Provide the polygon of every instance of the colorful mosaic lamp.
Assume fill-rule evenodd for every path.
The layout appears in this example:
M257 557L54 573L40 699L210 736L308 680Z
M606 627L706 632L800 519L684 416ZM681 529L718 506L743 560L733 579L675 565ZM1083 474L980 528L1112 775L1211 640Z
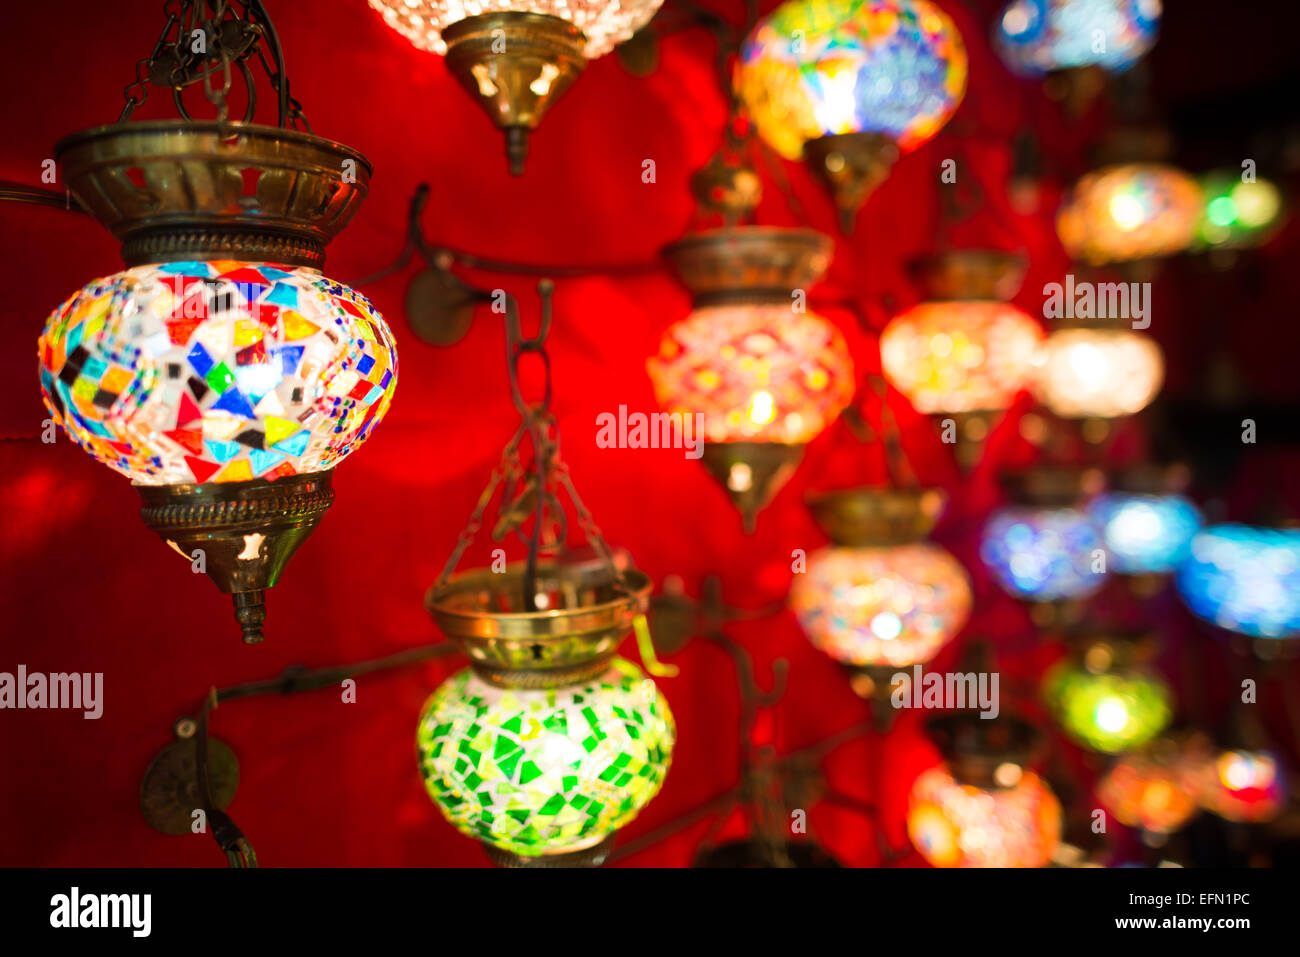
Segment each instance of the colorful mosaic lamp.
M1029 383L1033 358L1043 338L1040 325L1009 301L1021 285L1027 263L1019 256L992 250L966 249L916 259L909 267L926 300L891 320L880 337L882 368L892 384L907 396L917 410L933 417L945 431L950 420L958 461L966 468L972 467L978 459L995 417L1009 407L1018 391Z
M1072 740L1096 751L1112 754L1142 747L1164 731L1172 715L1172 694L1167 683L1147 666L1156 646L1153 635L1107 634L1091 634L1078 639L1071 655L1052 668L1043 679L1043 696L1061 726Z
M909 798L907 825L909 837L925 859L935 867L1041 867L1049 863L1062 835L1062 806L1046 782L1028 768L1040 746L1040 737L1031 725L1005 712L987 721L978 712L947 714L928 723L927 728L945 757L945 765L924 771L914 784Z
M1056 229L1062 244L1073 258L1097 265L1165 257L1184 251L1193 243L1205 207L1201 187L1193 177L1173 167L1158 163L1133 163L1106 167L1085 175L1074 185L1057 214Z
M763 138L781 155L794 161L805 157L832 190L846 233L868 195L885 179L899 153L911 151L933 137L951 117L965 95L968 59L960 35L948 15L930 0L789 0L757 24L743 45L736 87Z
M1096 66L1115 73L1128 69L1153 46L1157 38L1162 7L1160 0L1014 0L1003 9L994 29L994 47L1007 66L1018 73L1036 75Z
M835 419L851 400L855 384L853 363L842 335L832 322L803 307L801 294L822 278L831 259L831 240L811 230L745 225L699 231L667 247L664 253L694 296L695 308L688 317L673 324L664 335L657 355L646 364L659 405L669 414L703 414L704 435L703 464L726 489L752 531L757 513L795 471L806 444Z
M1280 189L1270 180L1258 178L1245 181L1239 171L1218 171L1202 176L1201 183L1204 195L1204 210L1198 233L1199 242L1207 247L1235 249L1255 247L1264 244L1276 234L1285 219L1285 206Z
M810 510L833 544L808 556L806 572L794 577L789 604L811 643L852 670L854 689L874 703L878 719L892 717L894 709L887 707L892 676L898 669L927 662L959 632L969 616L972 600L969 578L961 564L944 547L925 541L945 504L945 493L936 489L858 488L809 496Z
M1183 601L1196 615L1224 629L1258 639L1280 639L1300 636L1300 529L1274 529L1233 524L1211 526L1193 537L1189 556L1177 573L1176 583Z
M446 56L448 67L463 87L506 134L506 151L512 174L522 175L530 131L535 130L548 110L581 74L588 61L604 55L650 21L663 0L368 0L388 24L418 48Z
M143 76L177 91L224 67L246 76L251 92L244 122L229 121L220 97L216 121L173 121L126 122L147 93L145 81L130 90L120 122L66 137L54 149L70 191L121 241L126 270L90 283L51 313L38 344L41 386L52 417L90 456L130 478L142 494L144 522L232 597L245 642L261 641L265 590L276 583L289 559L332 504L331 470L368 438L389 407L396 381L396 354L389 328L364 295L321 275L325 246L348 222L367 193L371 165L349 147L288 127L302 116L288 89L273 28L260 3L228 4L222 24L206 22L208 55L191 56L189 33L169 34L177 21L172 17ZM253 125L253 83L247 62L263 44L276 64L279 126Z

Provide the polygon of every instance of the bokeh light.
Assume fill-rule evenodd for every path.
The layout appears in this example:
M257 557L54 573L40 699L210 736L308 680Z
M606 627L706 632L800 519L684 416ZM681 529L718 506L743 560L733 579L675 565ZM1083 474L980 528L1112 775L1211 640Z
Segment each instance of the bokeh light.
M1058 70L1096 65L1115 72L1127 69L1150 49L1157 37L1161 12L1161 0L1014 0L1004 8L995 25L993 45L1008 67L1021 74L1038 75Z
M1122 574L1170 573L1189 555L1191 541L1202 525L1201 513L1192 502L1181 496L1115 492L1101 495L1089 505L1088 513L1101 529L1104 543L1111 560L1110 570Z
M980 550L981 558L1001 586L1013 596L1032 601L1047 601L1085 597L1098 589L1104 581L1104 565L1095 565L1095 559L1104 552L1100 531L1081 509L1028 506L1013 506L997 511L985 527Z
M1201 792L1203 806L1226 820L1242 822L1257 822L1270 820L1280 813L1287 794L1284 775L1276 757L1267 751L1229 750L1220 754L1214 763L1207 768L1204 786Z
M1068 418L1113 418L1134 414L1147 406L1157 395L1164 379L1164 360L1159 347L1150 336L1127 329L1066 328L1053 332L1035 355L1032 388L1037 399L1055 414Z
M1176 168L1162 164L1144 163L1108 167L1085 175L1073 187L1057 214L1057 234L1070 256L1096 265L1167 256L1183 251L1193 242L1204 206L1202 190L1196 180Z
M1094 750L1106 753L1117 753L1142 746L1157 736L1168 724L1172 714L1172 694L1166 682L1157 675L1137 669L1125 669L1095 673L1070 660L1057 663L1044 677L1043 694L1057 721L1071 739Z
M814 552L808 559L806 573L796 576L790 592L790 605L811 642L829 656L845 664L904 666L929 661L964 625L971 609L971 589L964 568L946 549L928 542L876 547L834 547Z
M925 859L935 867L1041 867L1048 863L1060 839L1062 824L1062 806L1045 782L1032 772L1024 771L1012 787L987 790L958 783L944 766L929 769L918 777L910 794L907 822L909 837Z
M1176 580L1179 592L1189 608L1200 617L1230 631L1261 638L1285 638L1300 634L1300 529L1281 530L1232 524L1210 527L1193 538L1188 559L1179 569Z

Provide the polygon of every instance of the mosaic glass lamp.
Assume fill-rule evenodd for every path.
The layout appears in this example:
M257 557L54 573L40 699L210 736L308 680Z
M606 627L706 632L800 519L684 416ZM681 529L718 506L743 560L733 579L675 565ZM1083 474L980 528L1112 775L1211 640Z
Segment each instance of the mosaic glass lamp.
M1102 587L1107 568L1101 533L1085 512L1088 499L1099 490L1104 478L1094 471L1040 467L1002 475L1001 480L1010 503L994 513L983 530L980 557L999 585L1011 595L1044 609L1035 616L1040 627L1059 622L1058 612L1066 612Z
M522 174L530 135L548 110L580 75L588 61L604 55L650 21L663 0L368 0L388 24L418 48L446 56L448 67L465 89L505 133L507 155L513 175Z
M1154 640L1149 636L1092 635L1080 640L1071 655L1052 668L1044 678L1043 696L1058 722L1072 740L1095 751L1113 754L1142 747L1166 729L1172 714L1172 694L1167 683L1146 665L1153 653Z
M389 407L396 381L397 356L388 326L364 295L322 275L326 244L346 225L369 190L369 161L349 147L291 128L285 82L277 128L225 119L127 122L137 101L129 100L121 122L66 137L54 149L70 192L121 241L126 270L91 282L52 312L38 341L40 380L49 414L89 455L133 480L144 501L143 518L187 563L198 562L222 591L232 595L245 642L261 641L265 593L332 503L331 471L369 437ZM231 4L218 42L210 37L210 60L236 56L221 46L241 36L253 44L268 36L278 62L278 41L260 6ZM169 46L160 42L159 65L170 64ZM178 90L197 76L168 79ZM188 51L188 33L172 42Z
M676 730L668 704L651 679L614 653L646 608L650 585L635 569L622 572L627 591L616 582L561 564L539 565L532 583L537 610L527 610L523 601L526 567L521 563L499 573L484 568L459 574L430 590L425 603L440 629L469 655L472 666L448 679L427 702L416 731L420 766L429 795L454 828L483 842L495 863L504 866L594 866L606 859L615 832L633 819L657 793L668 771Z
M727 491L752 531L757 513L789 478L802 457L804 446L832 422L851 400L855 382L853 363L843 337L834 324L802 306L802 298L793 293L816 285L830 264L831 242L815 231L759 226L734 226L691 233L664 252L696 300L693 312L666 330L657 353L646 366L660 407L669 414L702 415L704 431L703 464Z
M968 249L914 260L909 269L924 292L925 300L893 319L882 332L880 342L882 369L892 384L907 396L916 409L941 422L952 419L959 462L969 468L976 462L995 417L1009 407L1019 390L1027 385L1032 369L1031 363L1042 340L1042 329L1031 317L1008 301L1019 290L1027 263L1022 258L999 251Z
M1300 529L1274 529L1234 524L1210 526L1193 538L1189 556L1177 573L1176 584L1184 603L1198 616L1222 628L1255 638L1274 639L1300 636Z
M994 46L1006 65L1014 71L1028 75L1041 75L1057 71L1097 66L1113 72L1126 70L1150 49L1157 38L1162 7L1160 0L1014 0L1003 9L994 29Z
M1074 185L1057 214L1056 229L1062 244L1073 258L1097 265L1171 256L1188 248L1194 240L1205 207L1201 187L1193 177L1173 167L1157 163L1135 163L1105 167L1085 175Z
M1203 807L1226 820L1237 822L1259 822L1271 820L1279 814L1287 798L1285 776L1276 756L1267 750L1234 749L1221 752L1207 769L1201 796Z
M1161 738L1142 751L1120 757L1098 782L1097 795L1103 806L1123 825L1154 835L1170 834L1182 828L1199 810L1206 763L1210 757L1207 739L1194 735L1188 738Z
M900 668L927 662L959 632L968 618L972 601L969 579L962 565L945 548L925 540L943 508L945 496L940 490L863 488L810 495L809 505L819 524L832 540L832 546L809 554L805 573L794 576L789 604L811 643L855 672L854 688L879 705L877 717L892 716L894 709L886 707L892 674Z
M1032 391L1039 402L1061 418L1103 420L1132 415L1146 407L1157 396L1164 379L1163 354L1154 339L1144 333L1126 328L1091 328L1069 327L1052 332L1032 359Z
M1281 191L1272 181L1260 178L1245 182L1238 171L1219 171L1202 176L1201 181L1204 197L1204 209L1198 232L1199 243L1214 248L1249 248L1264 244L1275 235L1285 219L1285 207Z
M1027 767L1038 747L1038 735L1028 724L1005 713L992 720L983 720L978 713L959 713L932 720L927 727L945 756L945 765L927 770L915 781L909 798L907 824L909 837L925 859L935 867L1043 867L1049 862L1060 840L1063 819L1061 804L1045 781Z
M761 136L781 155L793 161L804 157L832 189L846 233L867 196L886 178L895 159L932 138L950 118L965 95L968 57L955 25L939 6L927 0L789 0L757 24L742 46L737 88Z
M1165 575L1173 572L1189 555L1192 538L1202 527L1201 514L1195 505L1183 496L1171 493L1111 492L1100 496L1089 505L1089 515L1100 528L1110 560L1110 571L1124 575Z

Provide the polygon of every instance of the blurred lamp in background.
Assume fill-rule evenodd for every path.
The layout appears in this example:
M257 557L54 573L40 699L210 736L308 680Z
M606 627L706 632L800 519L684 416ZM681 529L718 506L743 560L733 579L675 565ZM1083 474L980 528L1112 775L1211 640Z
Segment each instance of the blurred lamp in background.
M1205 780L1201 793L1203 807L1228 821L1243 822L1259 822L1271 820L1279 814L1286 799L1286 786L1283 772L1276 757L1268 751L1230 750L1221 753L1207 769Z
M1185 604L1198 616L1222 628L1258 639L1290 638L1300 634L1300 529L1281 530L1234 524L1211 526L1193 538L1189 556L1178 572L1176 582Z
M1201 180L1204 196L1203 215L1199 225L1198 238L1202 244L1216 248L1249 248L1264 244L1278 231L1285 217L1285 208L1281 192L1275 184L1265 179L1244 181L1240 172L1228 170L1206 174Z
M892 674L900 668L927 662L962 629L969 615L973 596L965 569L944 547L925 541L942 509L945 497L940 490L861 488L809 496L810 509L834 544L809 555L806 572L795 576L789 603L811 643L858 674L853 688L874 702L877 719L891 718L896 710L888 705Z
M890 321L880 337L882 369L892 384L907 397L916 409L937 419L942 432L951 431L959 463L968 468L975 464L996 416L1010 406L1018 391L1026 385L1033 370L1031 363L1043 339L1040 325L1009 301L1021 286L1026 266L1024 259L1000 251L966 249L918 259L908 265L926 299Z
M1110 492L1100 496L1089 505L1089 514L1101 529L1105 546L1111 559L1110 571L1125 575L1163 575L1173 572L1189 554L1191 541L1202 525L1201 513L1193 503L1181 495L1128 492Z
M1098 782L1097 798L1124 826L1142 830L1147 835L1166 835L1181 829L1200 809L1200 794L1204 781L1204 769L1210 756L1208 741L1202 736L1194 735L1188 740L1161 738L1144 751L1120 757Z
M845 233L851 231L854 218L869 194L885 179L899 152L909 152L933 137L952 115L964 96L967 79L967 54L955 25L937 4L924 0L790 0L758 23L742 47L737 87L762 138L790 161L805 158L832 189Z
M1136 163L1106 167L1087 174L1074 185L1058 212L1056 225L1059 238L1071 257L1095 265L1165 257L1184 251L1193 243L1204 208L1203 194L1197 180L1174 167L1157 163Z
M841 333L833 323L806 308L806 290L822 278L832 257L830 239L811 230L740 225L691 233L664 251L695 299L694 311L665 331L658 353L646 365L660 407L669 414L703 414L703 462L740 509L747 529L753 529L756 515L793 473L807 443L829 425L851 400L855 384L853 362Z
M1038 75L1085 67L1097 66L1109 71L1124 71L1146 53L1156 41L1162 6L1160 0L1013 0L1002 11L994 29L994 46L1008 68L1023 74Z
M1028 724L1005 713L989 721L972 712L941 716L928 725L947 763L921 773L910 793L907 823L909 837L925 859L937 867L1042 867L1050 861L1062 832L1062 808L1049 785L1026 767L1037 747L1038 735Z
M1055 665L1043 678L1043 696L1059 724L1072 740L1094 750L1111 754L1142 747L1165 729L1172 715L1172 695L1168 684L1145 665L1154 652L1154 636L1093 636L1081 640L1069 657Z
M1149 335L1126 328L1089 328L1072 327L1059 329L1050 334L1033 357L1032 389L1039 402L1061 418L1104 420L1135 414L1147 406L1157 395L1164 379L1164 361L1160 348Z
M602 56L649 22L663 0L368 0L389 25L421 49L445 55L452 74L506 134L506 152L512 174L522 174L528 147L528 134L536 128L551 105L568 89L590 60Z

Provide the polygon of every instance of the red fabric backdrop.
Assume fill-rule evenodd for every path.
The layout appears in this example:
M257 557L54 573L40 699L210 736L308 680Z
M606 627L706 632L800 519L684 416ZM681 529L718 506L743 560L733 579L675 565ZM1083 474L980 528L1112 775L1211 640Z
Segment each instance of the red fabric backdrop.
M0 670L104 672L103 719L54 710L1 713L0 865L216 864L220 860L208 837L163 838L144 825L136 803L143 768L208 688L273 675L292 662L318 666L379 656L437 638L420 605L516 420L504 376L501 322L485 313L454 349L435 350L414 338L403 317L403 295L415 268L364 289L391 320L402 358L393 410L369 443L336 473L337 503L270 596L265 644L241 646L226 597L186 569L138 518L138 498L125 479L93 463L65 439L43 445L34 345L43 315L85 281L121 268L114 240L87 218L14 204L0 208L0 252L6 297L0 376ZM717 149L724 112L707 31L678 32L661 45L658 71L639 80L610 56L592 64L536 133L526 175L508 177L499 134L455 83L440 58L415 50L360 0L271 3L291 78L316 132L362 149L376 166L370 198L330 252L326 273L347 282L386 266L401 245L407 199L419 181L433 184L424 226L432 240L494 258L568 265L651 263L692 219L688 179ZM721 489L680 452L597 449L594 419L602 411L656 408L644 364L666 326L688 312L688 297L664 269L637 278L560 280L550 346L564 449L577 483L608 539L627 548L656 581L677 573L695 595L703 575L719 574L729 603L753 608L784 598L792 549L824 544L799 501L808 483L867 483L884 478L881 454L832 429L747 539ZM426 797L414 762L413 730L422 701L451 668L441 664L360 680L357 704L342 704L336 691L239 701L215 712L213 730L241 759L241 784L232 811L267 865L483 865L484 852L448 827ZM1084 170L1083 147L1101 119L1069 124L1035 87L1007 74L986 42L991 10L946 2L971 51L970 93L947 132L900 163L861 216L854 239L839 242L831 277L811 302L846 331L860 372L879 370L874 331L916 298L901 265L935 241L941 160L952 157L987 198L983 210L953 233L952 241L1024 249L1033 257L1021 304L1037 313L1036 291L1067 268L1049 219L1061 179L1048 182L1038 212L1014 213L1004 193L1017 129L1035 128L1060 178ZM59 136L116 119L135 59L148 53L161 23L158 2L16 5L0 34L0 81L5 92L0 177L34 183ZM995 589L977 565L976 521L995 501L995 468L1032 457L1011 420L991 439L989 458L973 478L962 482L933 432L894 395L916 471L955 494L940 535L973 572L978 610L965 634L995 637L1008 671L1032 675L1052 652L1036 646L1022 609ZM639 835L733 786L737 770L737 695L726 655L698 641L676 658L682 676L660 681L679 722L680 740L666 787L628 832ZM867 716L836 665L810 647L789 614L734 629L756 658L761 684L778 656L791 662L789 692L763 733L781 751L806 745ZM827 763L836 790L880 803L888 841L906 848L903 817L910 781L938 758L906 712L892 734L845 744ZM878 856L870 824L846 811L818 805L810 813L811 831L845 863L872 864ZM1209 344L1181 342L1174 319L1157 317L1152 331L1171 353L1170 390L1187 396L1200 389ZM1239 335L1233 345L1259 394L1294 397L1293 375L1256 336ZM832 207L804 169L784 167L808 224L834 232ZM637 865L686 864L704 823L629 859ZM1253 305L1283 301L1286 253L1273 253ZM760 221L794 225L797 213L769 176ZM477 273L472 280L518 293L530 320L537 311L529 280ZM1165 317L1181 309L1173 284L1157 300ZM142 116L165 115L169 98L156 92ZM864 330L844 301L858 302L872 327ZM656 161L656 183L642 182L643 160ZM870 761L883 769L879 793L872 794ZM738 22L739 3L714 7Z

